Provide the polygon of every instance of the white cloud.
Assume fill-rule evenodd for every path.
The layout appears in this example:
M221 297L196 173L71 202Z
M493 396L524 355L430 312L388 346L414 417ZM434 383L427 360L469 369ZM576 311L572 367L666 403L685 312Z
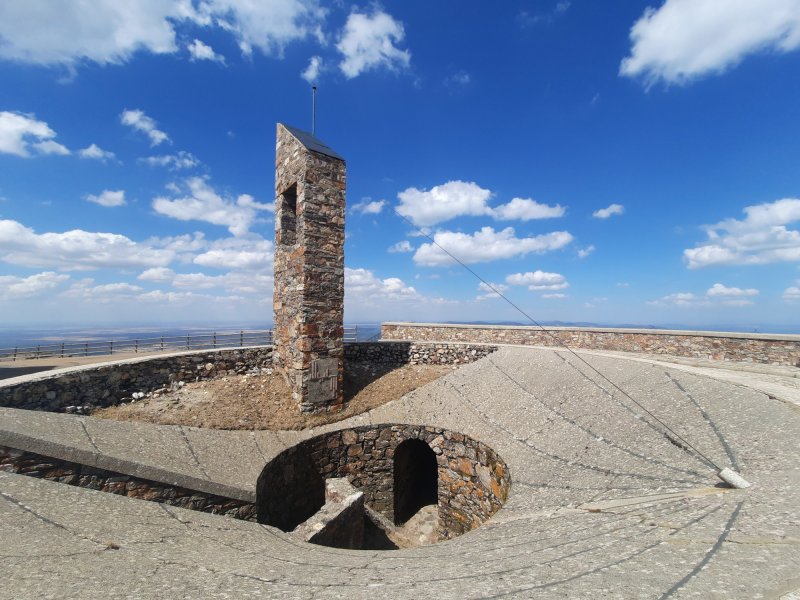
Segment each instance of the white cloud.
M691 249L684 250L684 259L690 269L719 265L758 265L779 262L800 261L800 231L785 226L800 220L800 199L788 199L750 206L744 209L746 216L743 220L727 219L716 224L704 227L708 238L707 243Z
M243 54L250 55L255 47L266 55L275 54L280 55L284 47L290 42L303 39L311 35L319 41L323 39L321 27L327 11L315 0L274 0L257 2L252 0L200 0L198 12L202 17L234 35Z
M471 83L472 79L471 75L466 70L460 70L446 77L443 82L445 86L452 88L459 88L467 86Z
M601 219L606 219L614 215L620 215L624 213L624 206L619 204L614 203L605 208L594 211L592 215L593 217Z
M80 158L99 160L102 162L109 160L114 160L116 157L113 152L104 150L95 144L93 143L86 148L78 150L78 154Z
M120 118L122 123L146 134L150 140L151 146L157 146L164 142L170 142L170 139L166 133L158 129L155 121L141 110L130 110L126 109L121 113Z
M274 246L272 242L254 234L247 237L218 240L211 243L208 250L194 258L193 262L197 265L227 270L256 271L271 273L273 265L274 251Z
M38 234L32 229L12 220L0 220L0 259L6 263L30 267L53 267L65 270L79 270L109 268L140 268L165 266L173 260L175 252L137 243L119 234L89 232L81 230L73 230L62 233L48 233Z
M689 307L694 307L708 305L709 301L703 297L699 297L692 293L684 292L680 292L665 296L658 300L652 301L648 301L647 304L655 306L666 306Z
M81 2L54 2L50 0L26 0L22 2L0 2L0 57L9 60L43 65L64 64L71 68L83 61L92 61L102 64L122 64L139 51L161 54L177 52L176 26L188 25L222 29L235 37L242 52L249 55L255 47L266 54L280 53L287 43L313 35L321 39L321 26L326 12L316 0L271 0L267 2L255 2L251 0L138 0L134 2L121 2L117 0L93 0L89 9Z
M40 295L57 287L61 284L69 279L69 275L61 274L57 274L53 272L44 272L26 277L6 276L0 276L0 298L5 299L12 299L27 298Z
M523 285L527 286L530 291L541 291L545 290L552 291L564 289L570 286L564 276L558 273L546 272L539 270L531 272L511 274L506 277L506 282L511 285L521 286Z
M630 286L630 284L626 282L618 282L616 285L616 287L621 288L629 288Z
M666 0L659 9L647 8L642 16L631 28L630 37L633 45L629 56L622 61L619 74L631 77L642 76L649 85L661 80L667 83L684 83L701 76L723 72L735 66L749 54L767 51L783 53L800 48L800 0L726 0Z
M415 288L406 285L401 279L393 277L384 279L380 279L374 275L372 271L362 268L345 268L345 297L357 297L363 299L379 300L416 299L420 297Z
M410 220L417 226L429 226L461 216L469 215L474 216L488 215L492 211L487 205L488 200L492 197L492 192L482 188L474 183L457 180L448 182L442 185L435 186L428 191L411 187L398 194L400 202L397 208L397 212Z
M405 34L403 24L381 10L375 9L371 15L352 11L341 33L336 48L344 57L339 66L342 72L348 79L353 78L366 71L383 67L392 70L407 68L410 62L410 51L400 49L395 45L402 42Z
M86 200L105 207L118 207L126 204L125 195L124 190L104 190L98 195L87 195Z
M235 200L224 198L215 192L208 184L205 178L199 177L193 177L186 180L185 185L188 196L173 199L158 197L153 200L152 207L156 212L182 221L197 220L219 225L226 226L233 235L240 236L245 235L256 218L259 211L269 211L274 210L272 205L256 203L250 195L241 195Z
M758 295L759 291L753 288L743 289L735 287L728 287L716 282L712 287L707 290L706 295L710 297L723 297L727 298L744 297L750 297Z
M408 240L403 240L389 247L388 250L389 253L403 253L412 252L414 249Z
M31 150L38 154L70 155L70 151L64 146L54 141L55 133L46 122L37 120L33 115L6 111L0 111L0 153L6 153L24 157L31 157Z
M784 291L782 296L785 301L790 302L795 302L800 301L800 282L798 282L798 286L793 286L789 287Z
M317 80L322 67L323 62L321 56L312 56L306 69L301 73L301 77L310 84L315 84Z
M212 47L195 38L192 43L187 45L187 48L193 61L198 61L207 60L224 64L225 60L224 56L217 54Z
M271 295L273 290L273 278L271 274L240 273L230 272L220 275L209 275L202 273L176 274L172 281L172 285L178 288L202 290L207 289L220 288L238 294L252 294Z
M593 253L595 249L595 245L590 245L586 247L578 250L578 257L582 259L587 257Z
M445 231L435 232L434 241L464 263L487 262L535 253L542 253L562 248L572 241L572 235L565 231L560 231L524 238L516 238L513 227L497 231L490 227L484 227L473 234ZM415 263L425 266L450 266L454 261L438 247L431 243L425 243L418 248L413 258Z
M200 161L196 157L190 153L185 151L179 151L175 154L167 155L151 156L139 160L151 166L167 167L171 171L194 168L199 165Z
M564 299L568 297L566 294L562 293L545 293L540 296L544 299Z
M383 209L387 201L383 200L372 201L369 199L365 199L361 202L353 205L351 209L351 213L370 214L379 214Z
M514 198L508 203L497 207L491 210L492 217L498 220L518 220L525 221L537 219L544 219L562 217L565 213L566 209L560 205L551 206L539 203L532 199Z
M151 268L144 271L136 278L143 281L162 282L171 281L175 275L175 272L171 269L164 267L154 267L156 268Z
M501 294L509 289L508 285L496 283L488 284L481 281L478 286L478 290L485 293L476 297L476 301L482 301L490 299L499 298Z

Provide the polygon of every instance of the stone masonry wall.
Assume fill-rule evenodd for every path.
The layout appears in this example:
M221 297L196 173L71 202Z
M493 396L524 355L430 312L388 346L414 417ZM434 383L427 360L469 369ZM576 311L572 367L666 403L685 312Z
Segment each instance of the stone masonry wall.
M256 512L255 505L244 501L226 498L175 486L171 486L110 471L14 449L0 445L0 470L134 498L156 502L203 512L223 515L250 521L256 521Z
M557 346L562 343L572 348L632 352L716 360L749 362L800 367L800 335L783 335L623 329L587 328L547 328L549 334L538 328L522 326L484 326L411 323L382 323L382 339L389 341L403 340L434 343L508 344L518 345Z
M69 407L79 406L102 407L116 404L136 393L152 392L185 382L203 380L225 375L242 374L272 367L272 347L248 348L193 352L164 356L150 357L100 366L90 366L72 369L65 373L49 375L45 372L30 376L22 383L0 381L0 406L51 411L62 411Z
M418 439L428 444L436 456L438 475L439 539L448 539L475 528L494 514L506 500L510 485L510 475L504 461L488 446L463 434L434 427L386 424L336 431L309 439L281 453L263 469L257 485L257 501L259 522L290 529L302 521L299 514L293 514L296 509L295 499L311 488L314 496L319 496L317 510L324 502L324 479L346 477L354 487L363 492L366 504L389 519L394 519L394 478L393 459L396 448L405 440Z
M464 364L475 361L488 355L497 350L497 346L481 344L446 343L384 342L360 342L345 345L345 359L357 362L368 362L378 364L404 365L409 364L432 364L453 365Z
M279 124L277 128L276 163L276 227L274 273L274 324L275 364L286 376L296 401L304 413L340 409L343 404L343 353L345 178L345 160L308 149L287 127Z

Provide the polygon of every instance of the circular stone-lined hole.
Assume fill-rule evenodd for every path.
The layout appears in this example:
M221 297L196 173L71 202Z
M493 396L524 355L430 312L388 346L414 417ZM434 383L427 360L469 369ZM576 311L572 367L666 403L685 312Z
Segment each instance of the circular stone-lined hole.
M413 540L403 539L401 527L408 522L435 514L436 525L425 543L453 538L477 527L499 510L507 498L510 481L507 465L492 448L463 434L435 427L387 424L335 431L308 439L282 452L264 467L257 484L258 521L317 543L346 548L383 549L420 545ZM357 491L363 493L364 510L358 507ZM326 504L326 483L328 479L328 495Z

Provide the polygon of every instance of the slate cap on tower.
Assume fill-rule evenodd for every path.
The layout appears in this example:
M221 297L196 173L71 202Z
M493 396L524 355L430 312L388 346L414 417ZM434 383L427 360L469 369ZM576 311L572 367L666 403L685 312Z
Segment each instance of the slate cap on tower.
M314 136L310 133L301 130L284 124L282 124L306 149L321 154L344 161L345 159L332 150L329 146Z

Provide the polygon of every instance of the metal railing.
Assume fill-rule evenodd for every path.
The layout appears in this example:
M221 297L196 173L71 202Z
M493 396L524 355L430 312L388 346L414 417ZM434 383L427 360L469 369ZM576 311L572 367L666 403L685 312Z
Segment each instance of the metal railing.
M196 350L232 347L248 347L273 344L272 330L240 330L238 331L189 333L177 335L165 335L128 339L94 340L73 340L33 342L11 348L0 348L0 362L30 359L80 357L99 356L126 353L148 353L187 350ZM344 327L344 342L350 343L361 340L365 333L377 327L353 325ZM369 339L380 337L378 333Z
M10 348L0 349L0 362L43 358L110 355L124 353L147 353L171 351L211 349L229 347L247 347L272 344L272 330L240 330L231 332L191 333L176 335L165 335L152 337L129 339L95 340L70 340L32 344Z

